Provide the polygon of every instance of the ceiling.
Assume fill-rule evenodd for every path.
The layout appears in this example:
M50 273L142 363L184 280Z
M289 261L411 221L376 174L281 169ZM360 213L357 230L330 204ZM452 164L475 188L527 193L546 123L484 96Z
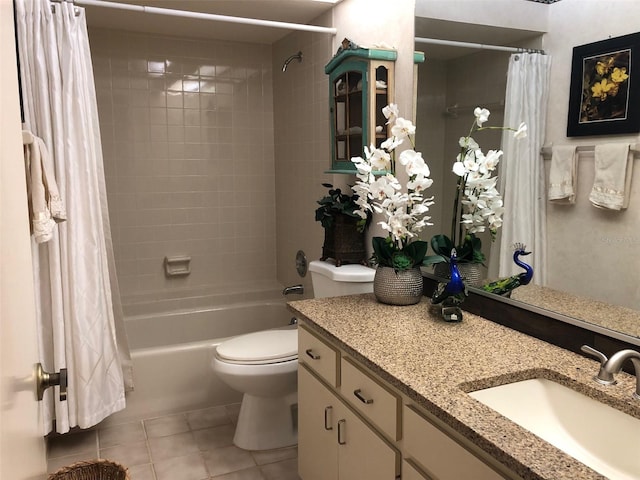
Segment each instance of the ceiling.
M209 20L184 18L86 5L87 24L91 27L110 28L140 32L221 40L229 40L254 43L271 44L289 34L292 30L278 28L246 25ZM334 4L323 1L303 0L109 0L118 3L148 6L240 17L305 24L309 24L320 15L330 10Z
M290 33L290 29L246 25L209 20L185 18L86 5L87 24L91 27L108 28L185 37L235 41L266 44L272 44ZM111 2L231 16L305 24L313 24L315 19L332 8L333 3L325 1L303 0L110 0ZM539 36L540 32L493 27L417 17L415 36L470 42L512 46ZM427 59L449 59L471 54L478 50L456 47L418 44L416 49L425 52Z

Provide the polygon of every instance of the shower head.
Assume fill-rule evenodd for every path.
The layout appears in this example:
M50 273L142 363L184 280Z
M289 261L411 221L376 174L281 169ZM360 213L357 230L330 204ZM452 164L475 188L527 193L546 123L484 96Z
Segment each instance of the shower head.
M293 55L292 55L286 59L284 63L282 68L282 72L286 72L289 63L296 59L300 62L302 62L302 58L303 56L301 51L300 51Z

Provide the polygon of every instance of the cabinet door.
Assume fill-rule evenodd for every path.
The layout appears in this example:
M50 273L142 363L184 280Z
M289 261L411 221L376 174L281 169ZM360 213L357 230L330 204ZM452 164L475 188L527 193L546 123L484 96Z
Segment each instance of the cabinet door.
M414 409L413 407L405 406L403 410L403 424L404 452L424 469L429 475L440 480L458 480L462 479L485 480L504 480L504 477L490 467L438 428Z
M351 157L363 155L363 147L368 144L368 129L369 105L367 84L367 63L360 61L347 61L333 72L330 78L330 101L332 145L332 169L337 169L346 173L355 171L355 166L350 162Z
M422 472L416 467L407 460L403 460L402 465L402 480L434 480Z
M338 401L334 395L309 373L305 366L300 365L298 372L298 468L300 477L304 480L338 480L338 451L336 419Z
M399 453L370 428L347 407L341 403L339 407L337 424L339 449L338 453L339 479L344 480L364 479L371 480L395 480L399 475Z

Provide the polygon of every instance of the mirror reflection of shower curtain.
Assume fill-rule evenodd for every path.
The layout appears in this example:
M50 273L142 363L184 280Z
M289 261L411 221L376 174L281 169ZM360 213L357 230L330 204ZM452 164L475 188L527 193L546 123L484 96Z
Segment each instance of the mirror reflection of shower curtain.
M124 326L111 239L95 91L84 10L66 2L56 3L54 14L49 0L16 0L17 26L26 128L44 140L53 158L56 179L67 208L68 221L58 225L51 240L39 245L33 242L33 249L40 359L47 372L68 368L68 397L66 402L60 402L51 389L46 392L42 412L44 434L51 431L54 417L58 433L63 433L75 426L88 428L125 406L125 385L132 387L131 361Z
M527 137L519 140L513 138L512 132L505 131L502 138L503 158L500 163L500 189L502 193L505 207L504 222L500 232L499 241L493 242L491 254L490 276L506 277L523 272L513 261L513 245L517 242L524 243L531 255L522 259L534 267L534 275L532 283L542 285L546 282L546 212L544 164L540 152L544 142L551 61L550 55L527 53L518 53L511 55L509 62L505 103L505 125L516 127L523 121L528 125ZM499 258L499 265L494 260Z

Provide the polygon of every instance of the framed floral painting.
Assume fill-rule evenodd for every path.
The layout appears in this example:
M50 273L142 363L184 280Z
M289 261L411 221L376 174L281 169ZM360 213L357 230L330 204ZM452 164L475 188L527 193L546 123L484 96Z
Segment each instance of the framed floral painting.
M568 137L595 135L626 134L640 132L640 32L574 47L573 52L567 133Z

